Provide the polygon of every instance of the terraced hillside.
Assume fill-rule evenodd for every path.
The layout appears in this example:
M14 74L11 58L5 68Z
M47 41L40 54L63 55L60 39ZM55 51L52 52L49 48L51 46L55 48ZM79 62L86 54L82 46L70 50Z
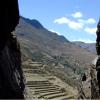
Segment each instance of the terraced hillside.
M81 95L80 98L84 98L84 94L85 94L85 98L90 98L91 96L90 90L91 92L90 86L91 82L90 77L90 66L91 62L96 56L96 55L74 44L66 39L65 37L57 35L56 33L52 32L51 32L47 29L43 27L41 27L41 24L37 21L34 22L34 19L32 22L32 20L21 17L18 27L16 29L17 36L21 46L22 56L22 61L25 61L23 65L27 82L26 84L30 93L33 99L34 95L35 97L43 99L44 98L54 99L58 98L57 99L61 97L66 98L66 96L68 96L72 95L71 98L72 98L76 97L77 93L77 91L76 87L79 88L78 90ZM86 82L82 82L82 78L85 73L86 77ZM67 90L63 93L59 93L57 92L61 92L62 89ZM36 62L43 62L41 63L34 63L32 61L33 61ZM30 62L28 59L29 59L33 60ZM46 91L50 91L50 93L48 92ZM53 91L56 90L58 91ZM49 83L49 87L48 85Z
M40 62L36 62L26 61L28 62L24 62L23 65L23 69L25 74L26 80L26 86L27 88L31 99L34 98L34 100L62 100L73 99L77 98L78 93L77 89L76 89L72 87L66 83L64 82L60 79L55 76L51 75L51 73L50 73L44 69L44 65Z

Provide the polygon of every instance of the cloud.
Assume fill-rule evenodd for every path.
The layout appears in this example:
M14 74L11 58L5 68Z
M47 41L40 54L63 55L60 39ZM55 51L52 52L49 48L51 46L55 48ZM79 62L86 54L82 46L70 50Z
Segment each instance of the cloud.
M84 17L83 16L81 12L75 12L77 13L73 13L72 15L66 17L62 17L54 20L54 23L61 24L65 24L70 28L75 30L79 30L84 31L90 34L95 34L96 30L96 28L90 28L89 29L90 25L94 25L96 22L97 21L93 18L90 18L84 19L80 17ZM71 19L71 16L75 17Z
M89 18L87 21L88 24L93 24L97 22L93 19L93 18Z
M66 17L62 17L60 18L59 18L55 20L54 19L54 23L63 24L67 24L69 28L70 27L72 29L78 30L83 28L83 24L79 22L73 21L69 19Z
M83 25L84 24L80 23L74 21L70 21L68 24L69 27L76 30L83 29Z
M50 29L49 31L50 31L59 35L62 35L60 33L54 30Z
M72 17L77 18L81 18L83 16L81 12L74 12L76 13L72 14Z
M71 40L74 41L78 41L88 43L93 43L97 42L89 39L80 39L82 38L75 40Z
M70 20L69 19L65 17L61 17L61 18L56 19L55 18L54 23L62 24L66 24L69 23Z
M91 34L95 35L96 33L97 28L90 28L88 27L84 29L84 31L90 34Z
M95 24L96 23L95 19L91 18L90 18L86 20L82 19L78 19L78 22L85 24Z

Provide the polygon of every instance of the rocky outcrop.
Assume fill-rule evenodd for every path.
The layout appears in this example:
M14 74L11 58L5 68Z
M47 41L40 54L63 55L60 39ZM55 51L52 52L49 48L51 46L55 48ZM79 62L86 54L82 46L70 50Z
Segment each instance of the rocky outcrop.
M21 68L21 56L19 44L17 41L16 37L13 37L13 35L11 35L5 44L4 48L0 51L0 99L22 99L24 87L23 78L23 72Z
M97 78L97 73L95 69L93 68L96 66L92 65L91 66L90 72L91 80L91 99L100 99L100 95L99 97L100 93L99 95L99 90Z

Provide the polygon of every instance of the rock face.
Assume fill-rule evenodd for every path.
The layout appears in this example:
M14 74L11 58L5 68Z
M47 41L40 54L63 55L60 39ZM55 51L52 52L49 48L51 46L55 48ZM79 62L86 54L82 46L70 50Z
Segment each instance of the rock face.
M11 35L7 41L5 45L5 46L1 52L0 50L0 99L22 99L23 97L24 84L23 81L23 73L21 67L21 57L20 48L16 38L15 38Z
M100 96L99 96L99 87L98 87L98 82L96 77L97 77L97 73L95 69L93 69L93 67L91 67L91 69L90 69L90 76L91 76L91 99L100 99ZM93 65L92 65L93 66Z

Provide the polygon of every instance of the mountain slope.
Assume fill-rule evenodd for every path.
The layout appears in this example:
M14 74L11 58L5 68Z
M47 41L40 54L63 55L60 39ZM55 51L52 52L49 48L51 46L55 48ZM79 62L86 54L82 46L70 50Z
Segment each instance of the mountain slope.
M73 43L72 43L65 38L64 36L60 36L55 33L49 31L40 24L41 23L35 20L32 20L32 23L31 20L21 17L20 20L20 22L17 28L16 27L16 32L19 40L21 44L22 54L23 61L27 61L30 59L33 61L40 62L44 65L46 65L46 66L44 70L48 71L48 72L57 77L58 77L71 86L75 88L77 87L79 88L78 82L82 81L80 80L83 74L86 73L86 75L89 71L90 64L92 61L96 56L96 55L86 50L81 48ZM77 78L79 78L79 81L77 81Z
M81 48L70 42L62 36L60 36L55 33L49 31L43 28L39 29L41 28L38 29L34 27L30 23L26 23L28 22L24 19L22 18L21 17L20 22L19 26L18 26L16 31L18 35L21 42L25 45L29 47L32 52L39 51L43 52L41 53L46 53L47 55L56 56L64 56L62 55L67 56L74 57L75 59L79 59L81 63L82 64L91 62L95 56L95 55Z

